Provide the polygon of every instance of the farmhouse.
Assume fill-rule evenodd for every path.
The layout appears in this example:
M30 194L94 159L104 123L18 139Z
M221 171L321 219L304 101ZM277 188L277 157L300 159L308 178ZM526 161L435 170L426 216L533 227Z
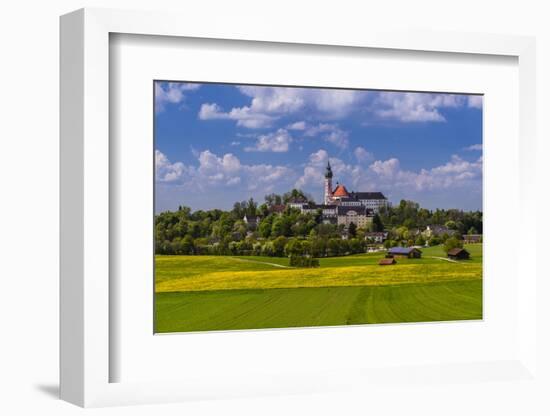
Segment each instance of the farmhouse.
M430 237L435 236L439 237L445 234L449 235L453 232L450 229L444 226L440 225L427 225L426 230L422 232L422 235L426 238L432 238Z
M392 257L393 258L386 258L380 259L380 260L378 264L381 265L392 265L396 264L396 260Z
M450 250L449 250L447 254L449 259L458 260L465 260L469 259L470 255L470 253L466 250L462 248L454 248Z
M288 201L287 205L291 208L298 209L302 209L303 206L308 204L308 203L307 199L304 198L300 196L301 197L295 197Z
M286 207L287 206L280 204L282 205L273 205L269 207L270 212L274 213L278 213L279 214L285 211Z
M478 243L480 243L482 240L482 235L480 234L470 234L468 235L464 235L462 236L465 244Z
M414 247L393 247L388 250L387 257L390 258L400 257L413 258L420 258L422 253L421 250L418 249Z
M365 233L365 239L367 240L371 240L375 243L382 243L387 239L388 233L386 232L369 232Z
M255 226L258 224L259 218L256 216L249 216L245 215L243 218L243 221L250 226Z

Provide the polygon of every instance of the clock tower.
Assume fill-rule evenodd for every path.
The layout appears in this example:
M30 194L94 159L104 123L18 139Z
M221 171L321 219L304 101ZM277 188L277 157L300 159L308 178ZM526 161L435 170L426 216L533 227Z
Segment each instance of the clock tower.
M332 202L332 193L333 195L332 186L332 179L333 175L330 164L330 160L329 162L328 160L327 165L325 172L325 176L324 197L324 204L329 206Z

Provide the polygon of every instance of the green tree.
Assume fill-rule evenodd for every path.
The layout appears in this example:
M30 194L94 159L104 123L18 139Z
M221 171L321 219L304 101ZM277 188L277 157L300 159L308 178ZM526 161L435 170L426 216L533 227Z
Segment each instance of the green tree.
M270 194L269 194L264 197L265 201L268 206L281 205L282 203L282 198L281 196L277 194L272 193Z
M357 229L356 238L359 239L360 241L364 241L365 240L366 232L367 232L365 228L364 227L360 227Z
M284 248L284 253L285 251L286 256L302 256L304 253L304 249L301 241L295 238L293 238L289 240Z
M234 218L238 219L242 219L245 215L246 213L246 202L244 201L242 202L236 202L234 203L232 211Z
M291 191L284 194L282 200L284 204L288 203L292 201L303 201L304 203L308 203L313 200L312 199L312 198L301 190L297 189L292 189Z
M348 227L348 237L353 238L355 238L357 235L357 226L356 224L352 222Z
M349 240L349 249L352 254L356 254L365 252L364 251L364 246L362 241L358 239L354 238L353 238Z
M262 248L262 255L267 256L274 256L274 252L275 252L273 244L271 241L269 241L265 243Z
M274 239L272 243L273 245L273 255L277 257L283 257L285 254L285 247L287 243L287 239L284 236L280 236L275 239Z
M326 256L327 244L327 240L324 238L314 238L310 240L311 242L311 255L314 257L324 257Z
M336 238L332 238L328 240L327 249L327 254L330 256L338 256L340 253L340 242L343 240Z
M247 229L247 225L243 222L245 221L239 219L239 220L235 221L233 225L232 236L234 240L239 241L245 238L246 237Z
M267 204L265 203L263 204L261 204L257 209L259 215L263 218L267 217L269 214L269 208Z
M340 241L339 239L339 254L341 255L345 255L349 254L350 250L350 245L349 240L345 240L341 239Z
M397 246L397 242L395 240L387 239L384 243L384 247L387 249Z
M302 250L304 255L308 256L312 256L312 245L310 241L306 240L303 240L301 241L302 245Z
M273 221L271 232L271 236L275 237L282 236L291 236L291 224L287 215L278 215Z
M254 200L253 198L250 198L247 203L246 206L246 215L250 217L253 217L257 215L257 204Z
M292 267L309 267L307 268L315 267L319 267L319 260L314 258L302 256L290 256L289 261L289 265Z
M450 220L446 222L445 221L445 225L448 229L453 230L457 230L457 223L455 221L451 220Z
M372 223L372 231L375 232L380 232L384 231L384 226L381 219L379 214L378 213L374 215Z
M194 238L197 238L201 237L201 229L200 225L196 222L192 222L189 227L189 231L190 235Z
M181 219L182 218L188 218L191 212L191 208L186 206L181 206L181 204L178 208L178 213Z
M409 232L408 228L404 226L400 226L400 227L395 228L391 231L395 239L400 241L403 240L407 239L409 236Z
M192 254L194 251L194 242L191 236L190 235L186 235L181 242L181 246L182 254Z
M263 247L262 243L258 242L257 242L253 244L252 254L256 256L260 256L262 253L262 247Z
M316 230L317 230L317 234L319 237L326 238L332 237L336 235L337 230L336 225L332 224L318 224Z
M455 237L450 237L445 241L444 246L444 248L446 252L454 248L462 248L463 246L463 242Z
M273 215L270 215L262 219L258 228L259 235L263 238L269 238L271 234L273 219Z

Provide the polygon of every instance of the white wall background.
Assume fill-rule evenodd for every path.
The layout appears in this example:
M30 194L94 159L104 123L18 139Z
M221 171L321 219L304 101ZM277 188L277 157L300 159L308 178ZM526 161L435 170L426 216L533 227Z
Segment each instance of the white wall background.
M0 314L2 326L0 345L0 413L8 415L29 414L75 414L83 411L56 399L58 378L58 63L58 19L60 15L81 7L105 7L183 11L191 19L205 18L205 25L211 12L227 16L243 14L252 19L272 19L280 22L282 31L288 25L299 25L307 32L308 20L325 20L328 33L346 25L362 26L386 21L392 25L448 30L536 35L538 44L538 92L539 174L533 179L538 181L540 218L544 220L548 197L548 164L550 129L547 123L550 113L550 29L545 1L465 0L458 2L446 2L439 0L345 1L241 1L99 0L78 1L60 0L13 0L2 4L0 11L0 58L0 182L2 199L0 205ZM92 410L100 415L149 414L275 414L403 414L403 409L428 415L526 414L530 415L549 414L550 405L542 399L543 392L502 383L492 389L489 397L474 386L462 385L433 387L439 394L426 396L420 388L395 398L390 388L385 396L370 397L367 391L362 398L342 393L331 395L270 398L180 404ZM548 221L541 221L538 246L540 254L548 236ZM544 281L538 288L543 301L550 293L550 285ZM540 302L540 311L548 322L550 302ZM549 335L541 331L546 351L550 351ZM542 364L548 367L548 358L541 353Z

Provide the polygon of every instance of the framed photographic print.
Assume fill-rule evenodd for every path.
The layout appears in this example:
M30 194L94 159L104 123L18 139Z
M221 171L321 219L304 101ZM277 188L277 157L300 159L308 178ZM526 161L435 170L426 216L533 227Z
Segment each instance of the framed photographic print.
M457 389L482 391L488 401L499 398L501 382L513 389L537 387L536 268L529 260L537 222L532 212L535 126L534 39L514 36L389 30L380 27L329 35L315 22L307 33L292 25L282 33L275 24L256 26L243 20L242 32L234 33L232 22L220 20L210 26L172 14L85 9L61 18L61 397L82 407L287 394L338 392L369 393L372 406L382 406L389 390L408 396L412 384L444 401L455 397ZM515 240L513 251L505 223L516 220L523 231Z
M277 328L482 319L482 95L477 95L185 82L155 80L155 329L156 333L240 329Z

